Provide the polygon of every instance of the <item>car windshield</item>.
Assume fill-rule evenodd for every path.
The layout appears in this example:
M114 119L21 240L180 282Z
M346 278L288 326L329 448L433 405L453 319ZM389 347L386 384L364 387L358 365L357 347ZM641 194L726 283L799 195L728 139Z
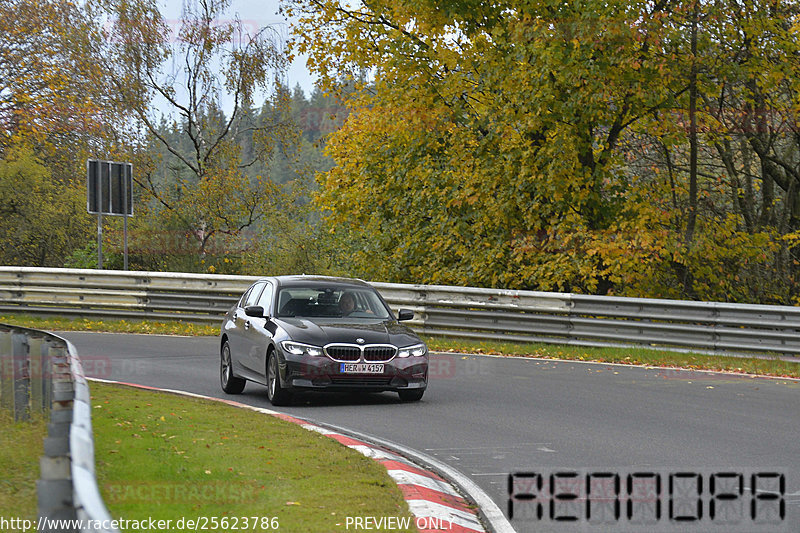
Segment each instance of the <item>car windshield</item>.
M278 317L317 317L340 318L387 319L392 315L374 290L367 288L337 287L316 287L293 286L280 289L278 296Z

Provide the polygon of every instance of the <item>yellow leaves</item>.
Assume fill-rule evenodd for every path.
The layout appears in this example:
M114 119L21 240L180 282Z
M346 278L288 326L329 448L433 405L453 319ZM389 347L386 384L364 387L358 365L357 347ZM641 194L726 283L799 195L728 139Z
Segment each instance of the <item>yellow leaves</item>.
M788 245L786 246L792 247L797 246L800 242L800 231L794 231L780 236L780 239Z
M329 233L355 241L352 268L376 279L552 289L588 292L614 289L631 294L667 294L676 286L674 269L690 265L703 280L700 293L720 295L748 276L735 270L766 261L768 254L754 252L760 246L773 250L778 238L788 246L800 242L800 233L784 236L744 234L730 221L712 221L698 232L703 242L692 252L681 245L680 213L670 205L686 201L685 183L667 184L675 172L649 160L661 157L658 149L648 145L654 137L669 150L682 151L685 141L681 126L652 111L678 104L673 97L681 94L684 56L660 44L674 41L673 13L626 11L604 3L579 15L568 2L547 10L536 4L512 10L478 28L471 26L472 16L485 16L492 6L456 6L425 19L425 5L392 3L358 7L358 18L341 17L340 3L323 1L321 12L304 19L305 42L318 66L332 67L331 79L348 68L376 68L374 85L350 95L349 105L354 111L342 129L331 137L328 148L338 167L321 177L317 206L328 211ZM709 180L699 196L702 202L725 214L732 208L718 199L728 193L722 180ZM721 129L724 120L709 116L700 117L711 130ZM618 136L609 134L613 124L624 125ZM456 28L450 38L440 35L445 27ZM706 81L705 93L712 94L716 82ZM420 38L397 33L398 25ZM705 267L709 258L725 260Z
M0 127L6 133L15 132L34 137L41 143L48 142L47 135L58 132L62 135L97 133L103 112L108 112L107 98L103 99L102 70L98 62L86 59L87 33L92 31L92 23L81 9L74 4L47 0L37 2L23 0L4 4L0 8L0 33L3 37L3 46L0 52L0 78L5 88L0 95L0 107L15 110L0 119ZM13 126L7 122L13 120Z

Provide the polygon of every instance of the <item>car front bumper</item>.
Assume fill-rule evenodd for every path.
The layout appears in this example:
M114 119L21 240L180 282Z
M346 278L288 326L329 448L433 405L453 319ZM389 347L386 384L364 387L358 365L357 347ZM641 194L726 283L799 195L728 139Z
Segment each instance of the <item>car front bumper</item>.
M384 365L383 372L378 374L354 373L341 373L340 368L341 362L335 361L325 356L314 357L285 354L286 365L282 372L282 386L288 390L370 391L374 392L387 391L418 390L427 388L428 357L395 358L388 362L380 363Z

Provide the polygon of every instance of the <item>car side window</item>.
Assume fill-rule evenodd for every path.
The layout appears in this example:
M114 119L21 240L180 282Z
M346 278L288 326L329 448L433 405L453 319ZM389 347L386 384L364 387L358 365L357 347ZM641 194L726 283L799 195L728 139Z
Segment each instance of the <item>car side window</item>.
M266 314L269 314L271 310L271 303L273 296L274 290L272 284L267 283L263 291L260 296L256 305L260 306L264 308Z
M251 286L241 297L238 303L239 308L240 307L244 307L246 299L250 296L249 295L252 291L253 287Z
M266 283L267 282L259 282L254 285L244 299L242 307L246 307L250 306L255 305L259 298Z

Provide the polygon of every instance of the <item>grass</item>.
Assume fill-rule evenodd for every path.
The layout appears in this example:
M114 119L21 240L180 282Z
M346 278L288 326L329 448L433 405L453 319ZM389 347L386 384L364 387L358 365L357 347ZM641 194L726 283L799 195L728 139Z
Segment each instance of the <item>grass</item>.
M129 520L171 520L173 530L194 528L179 525L178 520L206 520L210 530L253 529L253 517L257 517L257 531L275 529L290 532L320 531L325 532L346 531L346 517L405 517L414 523L400 490L381 465L331 439L274 417L209 401L101 383L91 383L97 476L103 498L112 516ZM219 520L219 528L213 528L212 518Z
M772 358L735 357L676 352L665 350L656 350L629 348L614 348L610 347L596 348L559 345L512 343L497 341L476 341L435 337L423 338L432 351L497 355L587 361L635 365L710 370L759 375L800 378L800 359L796 362Z
M711 370L783 377L800 378L800 364L775 358L731 357L674 352L667 350L656 350L629 348L589 348L559 345L515 343L496 341L476 341L472 340L426 337L425 340L433 351L486 354L603 362L638 365ZM218 325L201 325L177 321L154 322L142 320L93 320L82 318L44 318L27 315L0 315L0 322L54 331L85 331L187 335L219 335Z
M127 320L123 319L105 320L81 317L73 318L60 316L48 317L20 314L5 314L0 317L0 323L3 323L36 329L51 331L83 331L152 334L195 336L210 335L214 336L219 334L219 324L210 325L179 321Z
M26 520L36 520L37 512L37 503L36 482L39 477L39 459L43 454L43 442L47 434L47 425L43 417L34 415L29 422L14 422L12 413L0 408L0 481L0 516L7 519L16 518Z

